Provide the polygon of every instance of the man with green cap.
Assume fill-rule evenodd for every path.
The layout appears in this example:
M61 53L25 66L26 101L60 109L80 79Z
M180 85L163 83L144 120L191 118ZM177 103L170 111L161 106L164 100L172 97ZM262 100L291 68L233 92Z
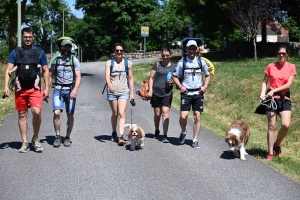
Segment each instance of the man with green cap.
M76 99L81 81L81 70L79 60L75 56L71 54L72 45L72 41L66 39L61 41L61 50L54 63L51 63L50 70L50 74L52 81L53 93L52 97L54 117L53 118L53 122L56 135L55 140L53 144L54 147L60 147L62 142L62 138L60 134L60 126L61 122L60 120L60 116L63 111L64 105L66 110L67 118L66 136L65 136L63 145L68 148L71 144L70 136L74 123L74 115L75 109Z

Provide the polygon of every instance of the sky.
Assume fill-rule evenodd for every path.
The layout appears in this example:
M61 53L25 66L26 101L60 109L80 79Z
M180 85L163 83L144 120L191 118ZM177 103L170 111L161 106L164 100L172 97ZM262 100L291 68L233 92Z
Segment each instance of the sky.
M83 18L83 14L81 10L76 10L75 7L75 0L65 0L69 6L71 10L72 13L78 18Z

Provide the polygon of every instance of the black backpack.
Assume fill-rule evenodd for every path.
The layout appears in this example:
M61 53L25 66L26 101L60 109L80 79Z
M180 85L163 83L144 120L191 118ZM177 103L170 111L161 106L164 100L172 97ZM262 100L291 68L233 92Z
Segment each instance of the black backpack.
M20 47L16 47L18 48L15 48L16 56L16 64L18 68L16 72L16 76L18 76L18 78L23 89L24 88L30 88L34 87L34 82L37 76L40 72L40 69L36 67L39 63L39 57L42 50L41 48L38 48L24 49Z

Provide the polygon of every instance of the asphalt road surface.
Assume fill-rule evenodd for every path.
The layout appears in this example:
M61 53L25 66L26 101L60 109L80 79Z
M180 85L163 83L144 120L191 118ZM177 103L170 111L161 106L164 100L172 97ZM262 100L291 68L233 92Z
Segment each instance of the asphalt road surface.
M145 146L144 150L130 151L125 147L121 147L111 141L110 108L106 98L106 93L102 95L101 93L105 84L104 73L104 62L93 62L91 63L82 63L82 84L79 90L75 114L75 125L71 136L72 144L69 148L62 146L58 148L52 148L55 136L52 120L53 115L51 102L43 104L40 138L44 149L43 153L35 153L32 148L28 153L17 153L21 145L21 138L17 123L17 111L6 117L0 130L0 200L31 199L46 200L50 199L61 200L120 199L182 199L245 200L250 199L269 200L293 200L300 199L300 185L272 168L262 163L252 156L246 156L246 162L236 158L228 151L228 147L224 140L202 127L199 139L200 149L191 148L193 122L189 119L187 129L188 133L185 145L179 145L178 138L181 129L178 123L179 111L172 108L170 114L169 139L171 143L166 144L154 139L153 111L148 102L142 100L136 96L136 106L132 107L128 102L126 117L126 123L137 123L146 131ZM65 135L66 123L65 111L62 115L61 135ZM29 129L28 139L31 140L32 135L31 114L28 118ZM134 62L144 62L143 58Z

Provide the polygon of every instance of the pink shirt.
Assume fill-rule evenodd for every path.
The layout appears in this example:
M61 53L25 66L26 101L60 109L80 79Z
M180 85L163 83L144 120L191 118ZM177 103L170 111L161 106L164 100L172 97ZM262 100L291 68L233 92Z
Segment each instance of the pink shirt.
M271 63L266 67L265 72L269 77L270 82L269 87L271 90L282 86L283 85L287 83L290 76L296 76L296 68L294 64L287 62L286 62L284 66L281 66L276 62L272 63ZM282 93L284 94L288 92L289 91L288 89L281 92ZM277 95L275 96L274 94L274 98L279 98L279 96Z

